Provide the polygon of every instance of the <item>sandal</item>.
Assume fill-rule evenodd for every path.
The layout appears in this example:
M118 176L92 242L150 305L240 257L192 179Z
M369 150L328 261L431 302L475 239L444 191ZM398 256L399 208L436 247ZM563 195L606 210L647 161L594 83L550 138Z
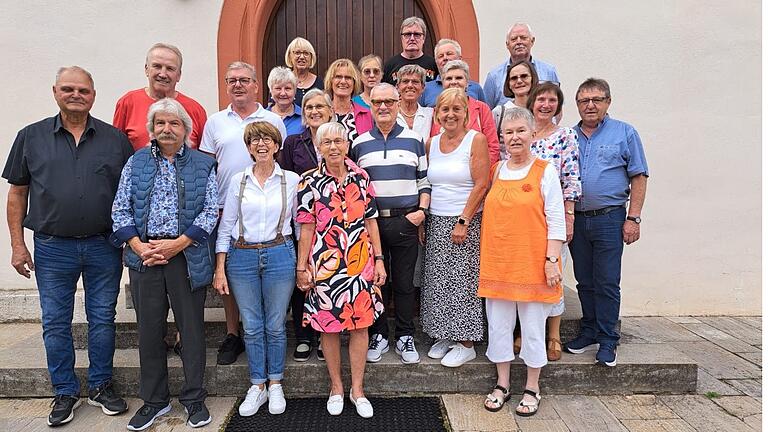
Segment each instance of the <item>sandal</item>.
M523 393L523 398L526 394L535 398L535 402L527 402L522 398L515 410L516 414L522 417L529 417L535 415L538 411L541 398L540 394L529 389L525 389ZM521 412L520 409L522 408L526 408L528 412Z
M522 342L520 334L515 334L514 339L513 346L513 350L514 354L518 355L520 353L521 349Z
M547 338L547 357L548 361L557 361L561 359L562 349L562 345L560 339L552 338Z
M511 394L508 389L500 385L496 385L492 390L500 390L503 395L502 399L498 399L497 397L493 395L493 391L487 395L485 400L484 407L487 410L491 412L498 412L511 397ZM488 406L489 401L492 406L490 407Z

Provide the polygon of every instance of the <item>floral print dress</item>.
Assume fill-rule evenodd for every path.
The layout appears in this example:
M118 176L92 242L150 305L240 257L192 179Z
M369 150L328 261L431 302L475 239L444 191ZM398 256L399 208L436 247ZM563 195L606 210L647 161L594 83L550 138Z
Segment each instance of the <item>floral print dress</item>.
M311 325L316 331L332 333L369 327L384 310L380 289L373 285L374 271L374 257L372 245L364 223L365 219L376 218L378 214L372 187L367 173L347 158L348 174L340 184L327 171L324 160L318 168L304 174L298 193L299 206L297 220L301 224L316 224L308 263L315 279L315 287L307 293L304 308L303 325Z

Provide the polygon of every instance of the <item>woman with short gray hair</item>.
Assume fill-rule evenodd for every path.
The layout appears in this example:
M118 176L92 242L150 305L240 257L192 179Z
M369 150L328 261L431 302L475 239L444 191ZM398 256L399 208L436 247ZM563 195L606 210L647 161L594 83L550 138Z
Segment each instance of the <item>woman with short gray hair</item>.
M267 84L270 92L271 102L267 109L281 117L286 128L287 135L292 135L301 133L304 129L302 122L301 108L294 103L297 84L297 78L290 69L278 66L272 69L268 77Z
M429 139L432 126L433 109L430 107L423 107L418 102L424 91L426 83L426 72L421 66L415 65L405 65L398 70L397 75L397 89L400 94L400 110L398 114L397 122L404 127L416 131L422 138L425 142Z

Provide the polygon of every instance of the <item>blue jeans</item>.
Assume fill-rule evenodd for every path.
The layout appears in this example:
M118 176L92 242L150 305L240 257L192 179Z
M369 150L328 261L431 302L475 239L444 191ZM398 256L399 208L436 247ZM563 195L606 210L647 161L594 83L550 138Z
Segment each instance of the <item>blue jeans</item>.
M59 237L34 233L34 250L35 276L39 292L42 315L43 336L50 378L56 395L80 395L80 383L75 373L75 355L71 330L76 284L82 273L85 296L85 307L88 323L88 354L89 358L88 387L93 389L111 380L115 342L115 312L122 270L120 250L111 246L103 234L81 239Z
M619 316L621 264L624 243L622 231L626 216L626 209L618 208L606 214L588 217L577 213L575 217L573 240L569 245L573 261L574 273L577 283L577 289L582 309L582 315L580 334L588 338L595 339L598 343L614 345L618 343L620 335L616 328Z
M289 301L295 285L296 254L293 242L287 239L284 244L262 249L241 249L230 246L226 261L226 274L230 289L234 295L240 312L244 330L244 341L249 363L251 384L262 384L269 380L283 380L287 341L285 326L285 318Z

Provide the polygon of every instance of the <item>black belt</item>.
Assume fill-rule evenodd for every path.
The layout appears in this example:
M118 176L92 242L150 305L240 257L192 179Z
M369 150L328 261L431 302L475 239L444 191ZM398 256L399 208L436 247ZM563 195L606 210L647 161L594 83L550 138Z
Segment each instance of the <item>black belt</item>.
M406 215L415 211L419 208L417 207L411 207L409 208L402 208L386 209L382 209L378 210L379 217L384 218L394 217L399 216Z
M60 236L46 233L42 232L37 232L35 233L44 236L48 236L60 238L65 239L74 239L79 240L100 236L109 236L109 233L105 233L89 234L74 236Z
M575 211L576 214L582 215L588 217L603 215L607 214L615 210L621 208L625 207L622 205L618 205L614 206L610 206L595 210L581 211Z
M271 247L283 244L287 241L293 241L292 235L285 235L287 236L278 235L278 237L272 241L260 243L248 243L241 239L232 242L232 247L240 249L262 249Z

